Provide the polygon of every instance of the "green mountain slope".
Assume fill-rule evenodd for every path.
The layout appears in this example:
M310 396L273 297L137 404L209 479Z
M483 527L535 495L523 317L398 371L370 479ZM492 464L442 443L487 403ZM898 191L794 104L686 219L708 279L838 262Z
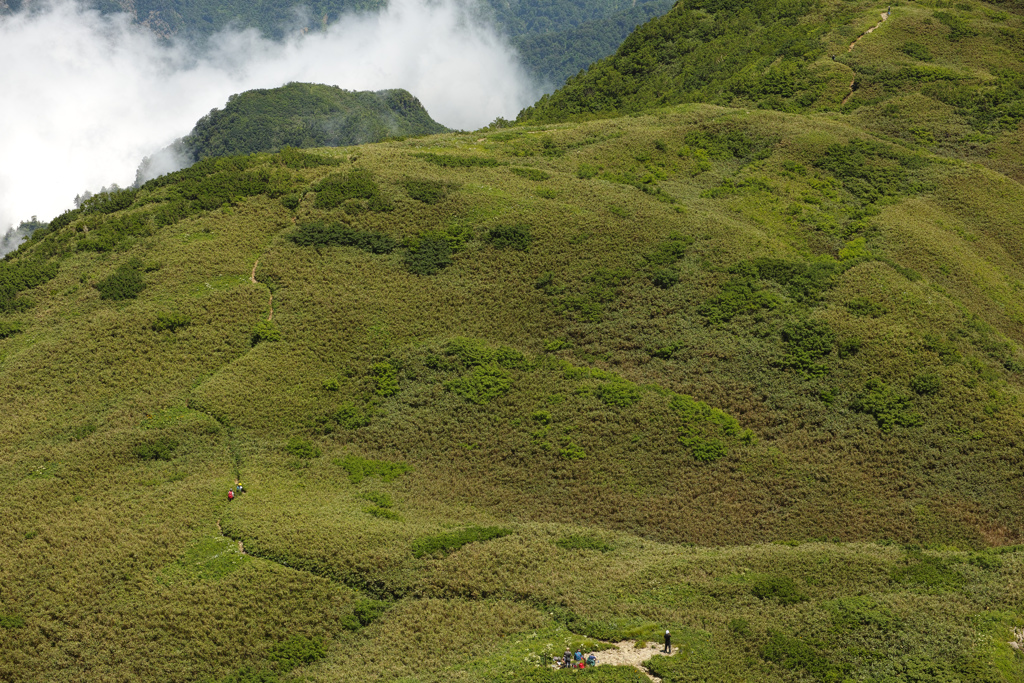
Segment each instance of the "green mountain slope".
M999 145L1006 138L1019 145L1019 124L1024 117L1024 85L1020 58L1024 25L1019 5L963 2L948 6L908 2L892 6L891 16L882 17L888 7L863 2L729 3L710 0L677 4L666 16L650 21L624 42L615 55L595 64L558 91L520 113L520 121L562 121L571 117L624 114L666 104L702 101L737 107L767 108L793 112L841 112L854 117L866 130L948 154L983 158L1018 154Z
M349 91L333 86L299 83L290 83L279 88L251 90L231 97L223 109L215 109L198 121L192 131L175 146L194 162L209 157L277 151L286 146L298 148L348 146L380 141L386 138L435 134L449 130L433 120L415 97L401 89L372 92Z
M1021 661L1008 644L1022 623L1020 524L1023 328L1019 183L984 166L874 138L852 123L825 118L687 104L637 117L390 142L351 149L212 159L130 191L101 195L58 219L2 263L4 339L0 343L4 501L2 666L8 679L52 678L71 665L83 680L260 680L303 675L319 680L554 680L538 663L565 646L655 637L668 626L682 652L648 665L664 680L1021 680ZM630 667L598 667L595 680L639 680ZM229 504L224 495L239 475L249 491Z

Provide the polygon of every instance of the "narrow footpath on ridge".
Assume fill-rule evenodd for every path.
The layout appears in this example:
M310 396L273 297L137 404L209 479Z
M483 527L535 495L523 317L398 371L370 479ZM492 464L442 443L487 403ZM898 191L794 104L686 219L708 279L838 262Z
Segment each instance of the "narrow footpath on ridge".
M877 29L889 18L890 11L880 13L881 20L874 26L868 29L849 45L848 52L852 52L855 46L867 35L873 32ZM856 89L856 77L854 77L849 86L849 92L841 102L841 106L846 104Z

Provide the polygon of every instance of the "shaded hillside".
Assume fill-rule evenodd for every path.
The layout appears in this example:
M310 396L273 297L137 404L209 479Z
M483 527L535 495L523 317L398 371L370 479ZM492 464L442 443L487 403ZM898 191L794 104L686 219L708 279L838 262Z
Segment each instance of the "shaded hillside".
M7 399L0 465L3 603L0 669L9 680L47 679L74 661L86 680L271 680L306 674L318 680L555 680L540 663L566 645L607 647L593 640L653 639L668 626L684 651L649 663L662 680L1021 680L1023 663L1008 644L1024 624L1021 566L1024 401L1022 185L986 167L873 136L848 120L687 104L635 117L396 141L351 148L208 159L132 190L98 195L39 231L0 267L0 391ZM636 681L633 668L601 667L594 680ZM238 476L249 491L230 504L224 494ZM393 653L394 642L416 642L408 653Z
M215 109L198 121L190 133L178 145L194 162L204 158L280 150L287 146L298 148L348 146L380 141L390 137L418 136L446 132L446 128L432 119L416 97L401 89L372 92L346 90L333 86L292 82L279 88L253 90L231 96L223 109Z
M614 52L628 35L639 25L667 11L672 5L672 0L658 0L654 2L639 3L606 17L591 19L570 28L545 32L531 32L517 36L511 41L534 80L539 83L559 87L569 78L596 61Z

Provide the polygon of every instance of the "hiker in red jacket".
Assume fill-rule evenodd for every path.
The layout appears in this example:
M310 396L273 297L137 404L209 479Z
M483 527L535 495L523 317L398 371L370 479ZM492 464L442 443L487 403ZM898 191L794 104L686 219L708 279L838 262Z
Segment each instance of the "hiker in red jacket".
M229 502L233 500L234 496L235 495L233 490L229 488L228 494L228 498Z

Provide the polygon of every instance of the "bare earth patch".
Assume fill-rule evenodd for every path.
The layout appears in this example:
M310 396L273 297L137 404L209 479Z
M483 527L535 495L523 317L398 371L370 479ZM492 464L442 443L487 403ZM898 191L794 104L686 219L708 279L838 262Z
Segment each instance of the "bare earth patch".
M598 653L598 666L606 664L611 665L630 665L636 667L653 681L660 681L661 679L653 676L642 666L642 662L649 660L653 655L663 654L664 646L660 644L647 642L644 648L637 648L635 641L625 640L614 644L617 648L602 651ZM678 648L672 648L672 654L678 653Z

